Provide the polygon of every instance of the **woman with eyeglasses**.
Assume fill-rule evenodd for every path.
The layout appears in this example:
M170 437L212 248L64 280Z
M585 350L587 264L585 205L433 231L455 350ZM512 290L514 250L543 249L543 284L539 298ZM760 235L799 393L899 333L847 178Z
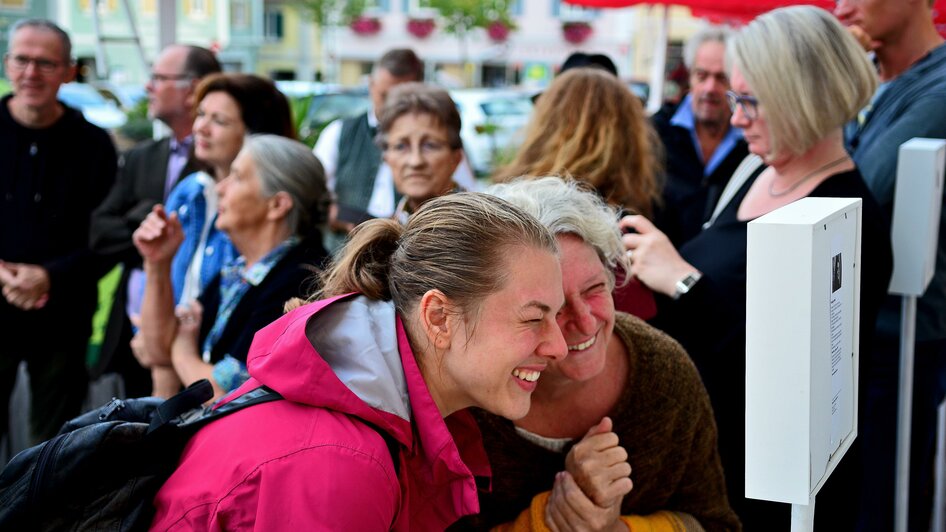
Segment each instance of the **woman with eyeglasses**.
M445 90L420 83L413 82L399 85L390 91L379 114L379 137L384 160L391 167L396 191L402 196L398 201L393 218L404 224L413 213L425 202L435 197L463 190L451 177L463 157L462 141L460 137L461 119L456 105Z
M846 151L841 128L868 103L877 86L875 71L852 36L826 11L811 7L788 7L762 15L738 33L728 47L732 89L728 96L733 110L732 124L744 131L750 154L743 166L757 166L742 183L734 182L732 199L720 206L712 224L678 250L647 219L636 215L622 219L622 226L637 231L622 237L632 259L631 273L662 296L655 324L682 343L698 367L711 398L719 430L719 447L732 503L747 530L788 530L789 510L744 497L746 261L747 222L804 197L854 197L863 199L862 275L860 345L870 346L874 319L889 282L892 263L888 224ZM819 518L837 519L830 530L853 528L856 511L853 502L830 499L831 483L819 495ZM856 456L846 457L831 481L849 478L841 469L851 468ZM861 360L861 383L870 371Z

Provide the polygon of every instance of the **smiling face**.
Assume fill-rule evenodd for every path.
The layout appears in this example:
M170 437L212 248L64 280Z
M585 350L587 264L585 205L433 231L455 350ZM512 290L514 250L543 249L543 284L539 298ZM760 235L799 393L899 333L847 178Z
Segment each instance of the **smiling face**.
M14 104L36 109L47 110L57 105L57 96L60 85L71 80L75 69L68 63L63 44L58 35L52 31L41 28L26 26L21 28L13 35L5 64L5 69L15 95Z
M395 186L400 193L408 197L412 207L416 208L431 198L447 194L453 187L452 176L462 157L462 150L450 146L446 129L430 114L409 113L401 116L394 121L386 135L387 147L384 152L384 160L391 167Z
M771 160L769 156L771 151L770 134L766 120L764 107L760 102L757 108L757 116L751 120L739 104L732 113L731 123L734 127L742 128L750 152L760 156L767 160ZM743 96L754 96L753 92L741 74L740 70L734 66L732 70L731 79L732 91Z
M609 279L605 268L593 247L577 236L567 234L558 236L565 302L556 319L568 347L568 354L566 358L551 362L541 385L554 387L557 383L569 381L583 382L597 376L605 367L608 344L611 338L615 321L615 312Z
M452 338L439 367L430 367L429 371L440 374L438 395L443 398L438 404L442 412L451 412L470 406L477 406L495 414L511 419L517 419L527 415L531 402L531 397L541 373L551 361L565 356L566 346L555 320L556 313L562 305L561 274L558 258L548 251L530 247L518 247L507 254L515 260L508 260L503 271L507 274L506 286L482 300L475 323L469 323L459 315L452 315L456 332Z
M242 147L243 139L247 132L241 117L240 109L236 101L227 93L218 91L209 93L200 101L194 123L195 155L198 159L212 166L216 170L222 169L224 174L216 176L223 179L229 171L230 166Z

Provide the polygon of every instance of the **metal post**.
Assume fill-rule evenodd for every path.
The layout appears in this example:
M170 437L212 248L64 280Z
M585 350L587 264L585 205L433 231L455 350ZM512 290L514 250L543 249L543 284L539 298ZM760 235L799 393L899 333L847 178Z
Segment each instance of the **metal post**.
M911 441L912 403L914 365L914 350L916 303L916 296L904 295L902 300L900 352L897 449L897 469L895 485L895 532L907 532L909 509L910 448Z
M792 504L791 509L791 532L812 532L814 527L815 496L811 495L808 505L796 504Z
M935 463L935 485L933 501L933 513L931 530L934 532L946 532L946 400L940 406L938 410L937 443L937 449Z
M666 59L669 30L669 6L653 6L652 9L662 9L662 21L659 28L653 60L651 74L650 92L647 104L647 110L650 115L659 110L663 103L663 92L666 63Z

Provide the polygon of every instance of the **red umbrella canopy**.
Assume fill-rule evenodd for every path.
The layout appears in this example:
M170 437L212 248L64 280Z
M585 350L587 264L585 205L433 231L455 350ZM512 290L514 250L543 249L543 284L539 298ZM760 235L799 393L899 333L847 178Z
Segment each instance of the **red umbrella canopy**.
M587 7L604 8L626 7L641 4L664 5L673 5L690 7L694 16L708 18L716 22L744 23L769 10L789 5L814 5L832 11L835 5L835 0L797 0L793 1L779 0L755 0L751 2L744 0L563 0L568 3ZM934 16L939 32L946 37L946 0L937 0L934 6Z

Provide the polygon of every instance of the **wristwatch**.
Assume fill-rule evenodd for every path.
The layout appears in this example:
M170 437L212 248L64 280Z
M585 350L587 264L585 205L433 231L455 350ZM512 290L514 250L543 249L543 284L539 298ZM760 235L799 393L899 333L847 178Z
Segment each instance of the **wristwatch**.
M702 273L698 271L695 271L688 274L676 282L674 294L671 296L674 300L678 299L683 295L689 292L692 288L702 277Z

